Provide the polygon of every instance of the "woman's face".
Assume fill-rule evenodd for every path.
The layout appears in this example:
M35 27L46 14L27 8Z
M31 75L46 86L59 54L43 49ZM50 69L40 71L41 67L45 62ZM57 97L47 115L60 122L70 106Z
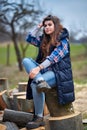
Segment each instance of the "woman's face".
M48 20L44 22L44 30L46 34L51 35L54 31L54 24L52 20Z

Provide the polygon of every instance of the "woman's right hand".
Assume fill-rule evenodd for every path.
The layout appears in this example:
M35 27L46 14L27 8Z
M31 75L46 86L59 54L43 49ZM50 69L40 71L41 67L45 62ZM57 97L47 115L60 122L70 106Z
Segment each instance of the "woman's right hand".
M41 24L38 24L38 28L41 28L43 25L43 23L39 23Z
M36 66L38 67L33 68L29 74L29 78L33 79L39 72L40 71L40 67Z

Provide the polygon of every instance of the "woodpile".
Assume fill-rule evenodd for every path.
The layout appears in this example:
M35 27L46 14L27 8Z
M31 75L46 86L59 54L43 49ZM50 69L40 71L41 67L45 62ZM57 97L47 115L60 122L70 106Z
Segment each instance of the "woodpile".
M11 90L9 90L8 83L8 79L6 78L0 78L0 130L26 130L25 126L26 126L27 123L33 119L34 108L33 101L34 100L26 100L26 92L27 82L20 82L18 83L18 87ZM49 113L48 109L47 108L46 104L45 103L44 110L44 115L48 115ZM40 127L37 129L34 130L45 130L45 128L41 127Z
M6 78L4 78L0 80L0 111L0 130L27 130L25 127L27 123L33 119L34 108L33 101L34 100L26 100L26 88L27 84L25 81L24 83L20 82L19 81L18 88L11 90L8 89L8 83ZM82 120L81 113L77 112L74 111L73 105L74 104L70 103L66 105L62 105L58 104L57 100L57 96L55 88L54 88L48 93L46 93L46 102L44 108L44 115L45 123L46 123L45 127L40 127L32 130L69 130L83 130Z

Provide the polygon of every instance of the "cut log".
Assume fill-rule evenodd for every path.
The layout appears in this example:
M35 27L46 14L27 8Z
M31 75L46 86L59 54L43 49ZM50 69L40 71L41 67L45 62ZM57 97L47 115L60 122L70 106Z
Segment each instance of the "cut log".
M30 130L45 130L45 127L38 127L40 128L32 129ZM25 128L21 128L23 129L19 129L22 130L28 130Z
M0 130L8 130L6 128L8 127L4 126L6 125L0 124Z
M18 93L14 93L13 96L14 108L14 110L16 110L20 111L21 109L19 104L18 103L17 96L26 95L26 92L16 92Z
M6 130L19 130L18 126L14 123L12 122L4 122L3 124L6 126Z
M31 113L24 112L20 111L16 111L8 109L5 109L4 112L3 117L3 121L7 121L16 123L19 127L25 127L26 124L33 119L33 114Z
M75 113L70 115L57 117L49 117L49 125L48 128L50 126L50 130L83 130L82 118L81 113L77 112ZM48 130L49 128L45 129Z
M2 111L0 111L0 123L2 123L3 116L4 112Z
M0 78L0 91L3 91L8 89L8 79L6 78Z
M34 105L33 100L27 100L25 95L21 96L17 96L18 103L20 106L20 110L26 112L34 112ZM49 114L49 111L45 102L44 109L44 116Z
M17 92L12 95L17 97L18 96L26 95L26 92Z
M47 106L45 102L44 109L44 116L48 115L49 113L48 107Z
M18 88L19 92L27 91L26 90L27 86L27 82L19 82L18 84Z
M32 130L45 130L45 127L37 127L39 128L31 129Z
M8 98L10 103L10 109L14 110L18 110L16 106L14 101L13 96L9 96Z
M83 119L83 124L87 124L87 119Z
M20 106L20 110L26 112L34 112L34 105L33 100L27 100L25 95L23 96L17 96L17 101Z
M22 130L28 130L25 128L21 128L23 129L19 129Z
M3 90L5 91L0 92L0 109L3 110L6 108L10 108L10 105L7 93L7 90Z
M55 87L53 88L52 89L49 93L46 93L46 103L51 116L54 117L62 116L66 115L70 115L74 113L74 111L73 104L71 103L64 105L62 105L58 104L58 100L56 88Z

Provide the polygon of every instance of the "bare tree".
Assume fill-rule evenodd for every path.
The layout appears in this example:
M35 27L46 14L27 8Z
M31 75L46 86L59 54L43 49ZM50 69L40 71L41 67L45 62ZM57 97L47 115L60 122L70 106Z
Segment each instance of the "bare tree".
M38 4L33 0L34 1L30 0L32 1L24 0L19 0L15 2L13 1L15 0L9 1L11 0L0 0L0 23L1 23L3 28L1 30L2 33L8 35L9 35L9 36L13 42L15 51L16 52L17 62L18 60L19 70L21 71L23 70L22 63L21 65L22 58L18 44L18 36L21 31L21 35L22 34L30 28L36 23L40 16L43 12L39 6L38 8ZM25 48L26 50L26 47Z

